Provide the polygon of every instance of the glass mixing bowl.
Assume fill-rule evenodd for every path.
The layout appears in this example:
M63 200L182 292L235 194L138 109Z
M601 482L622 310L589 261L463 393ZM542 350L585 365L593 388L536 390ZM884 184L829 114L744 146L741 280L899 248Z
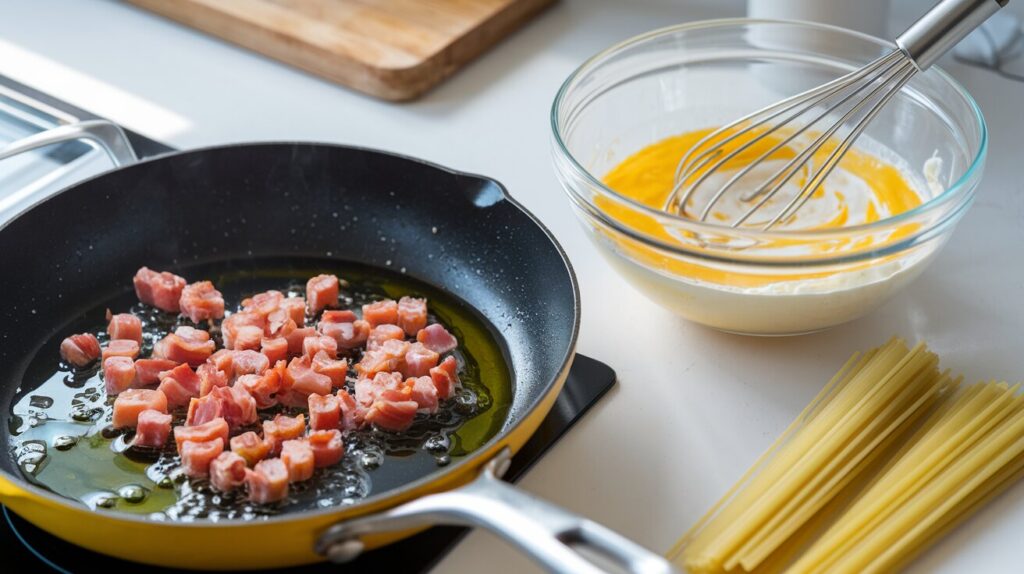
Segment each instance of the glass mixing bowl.
M732 19L693 23L654 31L606 49L581 65L563 84L553 104L552 116L554 168L590 238L616 271L652 300L690 320L725 331L763 335L799 334L823 329L864 315L918 276L947 241L955 225L969 207L982 174L987 138L983 116L971 96L947 74L935 67L916 75L871 123L863 136L898 154L917 180L934 183L930 197L915 209L865 225L807 231L738 229L710 222L703 223L651 208L605 186L601 179L620 162L646 146L684 132L721 125L771 103L841 76L896 47L890 42L835 27L799 22Z

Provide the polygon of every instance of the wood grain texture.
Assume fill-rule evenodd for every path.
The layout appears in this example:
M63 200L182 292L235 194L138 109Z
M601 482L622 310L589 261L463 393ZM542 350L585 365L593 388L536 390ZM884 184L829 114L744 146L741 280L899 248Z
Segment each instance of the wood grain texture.
M127 0L134 4L226 40L369 94L389 100L409 100L419 96L518 27L554 0Z

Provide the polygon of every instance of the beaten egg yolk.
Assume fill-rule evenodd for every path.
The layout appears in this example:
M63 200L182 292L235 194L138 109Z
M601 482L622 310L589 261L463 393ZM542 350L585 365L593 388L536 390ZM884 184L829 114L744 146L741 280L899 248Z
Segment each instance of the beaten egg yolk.
M898 167L857 148L850 148L835 169L798 211L775 226L773 230L818 231L872 223L912 209L923 202L921 192L911 184ZM620 194L650 208L662 210L672 193L677 167L684 154L715 129L711 128L670 137L646 147L621 162L604 177L603 183ZM633 258L664 271L708 282L741 287L759 286L774 282L825 277L835 272L745 273L724 267L699 264L668 255L634 239L618 236L613 239ZM832 236L818 239L779 236L757 241L756 249L788 250L807 256L840 255L890 243L915 232L920 225L907 223L883 232L862 235L856 238ZM697 242L693 233L667 227L663 221L624 203L599 196L595 199L602 211L629 228L669 245L685 245L690 251L703 245L710 250L718 240L706 237ZM727 152L749 143L748 147L722 168L703 196L701 187L688 202L685 217L697 218L711 193L733 173L771 150L786 136L770 134L752 142L757 132L735 139L724 146ZM807 181L816 167L823 164L838 143L830 139L813 155L808 165L794 176L788 186L743 224L743 228L759 231L769 218L779 212ZM757 202L740 202L739 198L749 187L732 188L709 213L708 222L728 225ZM783 146L769 157L763 173L753 175L765 180L800 150ZM883 257L857 267L864 267L889 258ZM706 166L690 177L700 177Z

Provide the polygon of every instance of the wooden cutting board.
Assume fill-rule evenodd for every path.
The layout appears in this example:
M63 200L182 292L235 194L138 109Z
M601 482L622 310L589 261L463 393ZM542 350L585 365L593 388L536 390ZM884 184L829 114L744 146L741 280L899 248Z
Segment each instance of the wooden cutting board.
M132 3L195 28L358 90L389 100L409 100L420 95L515 29L554 0L128 0Z

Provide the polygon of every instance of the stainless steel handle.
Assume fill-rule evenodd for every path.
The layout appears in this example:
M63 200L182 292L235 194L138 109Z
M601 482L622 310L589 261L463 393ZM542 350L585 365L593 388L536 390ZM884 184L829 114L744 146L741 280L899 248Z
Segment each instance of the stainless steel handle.
M133 164L138 160L124 131L116 124L103 120L89 120L61 126L26 137L12 143L0 150L0 160L53 144L82 139L94 143L106 152L116 167Z
M902 51L906 53L922 71L928 68L940 57L1001 8L1007 4L1008 0L942 0L896 39L896 43Z
M18 140L0 150L0 160L12 157L22 153L58 143L76 140L86 140L103 149L116 167L133 164L138 160L124 131L116 124L102 120L88 120L56 127ZM0 198L0 227L40 200L40 190L25 190L24 194L15 192Z
M520 549L551 573L580 574L601 573L601 569L578 553L573 547L587 548L628 571L639 574L666 574L679 572L667 560L604 527L518 489L499 479L509 466L511 452L504 448L495 458L487 463L478 477L464 486L445 492L426 496L378 514L353 519L333 526L322 534L316 544L316 551L334 562L347 562L358 556L365 549L359 537L375 533L406 530L434 525L450 525L486 528Z

